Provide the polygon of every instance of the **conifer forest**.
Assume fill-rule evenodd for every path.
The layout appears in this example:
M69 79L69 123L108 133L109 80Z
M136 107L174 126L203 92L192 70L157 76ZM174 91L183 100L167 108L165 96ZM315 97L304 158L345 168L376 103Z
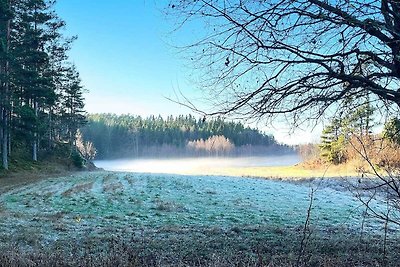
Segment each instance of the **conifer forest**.
M51 153L60 145L73 145L77 130L85 121L84 100L82 95L84 91L78 71L74 65L69 61L68 52L76 37L63 35L66 23L58 17L53 8L54 1L36 0L22 0L18 1L0 0L0 91L1 129L0 133L2 162L2 168L8 169L10 157L15 153L20 157L29 157L36 162L44 152Z
M268 135L256 129L244 126L241 122L229 122L219 118L212 119L198 118L191 115L169 116L165 119L161 116L150 116L144 119L140 116L107 114L90 114L88 118L88 122L81 130L85 140L93 144L97 151L96 158L101 159L128 157L157 156L155 157L169 156L226 156L257 155L271 153L282 153L293 152L289 146L278 144L272 135Z

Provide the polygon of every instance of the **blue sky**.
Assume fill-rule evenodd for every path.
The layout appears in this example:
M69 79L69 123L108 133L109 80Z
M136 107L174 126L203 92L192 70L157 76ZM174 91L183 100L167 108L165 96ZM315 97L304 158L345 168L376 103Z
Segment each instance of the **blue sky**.
M127 113L144 116L161 114L162 116L192 113L189 109L183 107L166 99L166 97L175 98L175 93L181 91L186 96L193 99L199 97L199 93L188 79L188 70L182 57L171 44L184 41L191 37L195 32L188 34L182 31L181 40L175 40L179 35L175 34L173 38L168 34L174 27L165 17L160 10L162 6L162 1L145 0L58 0L56 7L57 14L67 23L65 34L71 36L77 34L78 38L70 52L70 58L76 65L81 75L83 84L88 91L86 95L86 108L89 113L95 113L106 112L120 114ZM317 135L304 131L299 131L290 137L287 133L290 128L288 125L276 125L275 129L261 125L257 125L262 131L274 134L278 142L293 143L317 141Z
M59 0L56 6L57 14L67 22L66 35L77 35L78 39L74 44L69 56L77 66L82 78L84 86L90 91L86 96L86 110L91 113L98 112L129 113L146 116L152 114L161 115L189 113L190 111L164 98L167 97L175 97L173 92L188 86L184 76L185 69L175 50L168 43L168 32L172 29L172 25L168 25L164 17L152 1L134 0L96 0Z

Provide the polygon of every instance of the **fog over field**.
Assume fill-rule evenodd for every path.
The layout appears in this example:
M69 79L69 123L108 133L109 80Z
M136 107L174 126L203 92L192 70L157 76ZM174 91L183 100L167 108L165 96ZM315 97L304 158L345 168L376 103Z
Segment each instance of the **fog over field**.
M300 162L299 156L295 154L288 154L290 155L255 157L213 157L191 158L153 159L130 159L108 160L101 160L95 161L95 165L100 168L111 171L139 172L156 173L169 173L182 174L195 173L203 171L204 172L226 168L277 166L289 166L294 165Z

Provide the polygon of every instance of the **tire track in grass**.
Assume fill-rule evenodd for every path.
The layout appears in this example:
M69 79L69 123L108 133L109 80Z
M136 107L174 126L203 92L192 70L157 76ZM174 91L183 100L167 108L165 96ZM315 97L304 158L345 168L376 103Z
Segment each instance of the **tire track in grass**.
M75 184L62 193L62 196L66 197L68 196L72 196L76 194L83 193L87 193L92 189L94 182L95 181L91 181L89 182L84 182L76 184Z
M262 228L273 229L279 235L304 223L304 215L308 202L308 186L296 185L285 182L225 177L134 174L126 173L111 173L103 172L49 180L23 187L0 196L0 205L4 211L0 213L0 231L5 234L0 240L6 242L16 242L30 244L33 239L26 236L30 231L34 232L34 237L44 244L57 241L64 242L74 242L88 238L107 239L111 235L153 230L162 236L165 232L178 235L186 231L190 233L198 230L203 234L222 233L226 232L236 236L257 236ZM357 220L357 212L350 216L348 211L357 205L349 195L342 192L332 191L328 188L319 191L315 201L315 210L313 214L321 228L337 229L342 224L350 224ZM327 218L319 222L319 218Z
M133 177L130 173L120 174L120 181L123 187L122 201L126 206L123 212L128 226L133 228L137 227L140 223L142 218L141 213L137 211L140 209L143 204L143 200L140 197L138 189L137 179Z

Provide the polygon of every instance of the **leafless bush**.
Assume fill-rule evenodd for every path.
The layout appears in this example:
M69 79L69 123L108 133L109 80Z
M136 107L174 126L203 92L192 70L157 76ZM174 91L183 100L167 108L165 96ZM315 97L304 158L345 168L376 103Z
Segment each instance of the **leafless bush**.
M95 157L97 153L97 151L92 142L86 141L86 143L83 139L81 132L78 129L76 136L76 147L81 155L82 155L84 159L89 160L93 160Z
M220 155L225 155L230 153L234 148L235 147L233 143L227 138L221 135L217 135L219 136L212 136L205 140L202 139L188 142L187 147L189 150L200 151L204 151L211 155L211 154Z
M300 156L303 160L304 161L319 158L320 154L320 150L317 144L311 143L307 143L309 144L301 144L296 147L296 150Z
M350 139L349 143L346 148L346 154L349 160L358 161L360 165L360 172L365 173L367 172L375 176L375 171L382 173L388 172L393 173L400 169L400 147L399 145L384 139L377 135L369 135L363 136L353 135Z
M350 150L353 155L360 157L365 165L360 168L361 176L357 181L352 183L351 189L355 196L365 207L365 216L379 219L382 223L381 228L383 232L382 249L382 256L379 262L384 266L388 266L388 245L387 243L388 237L392 232L389 230L399 229L400 225L400 156L400 152L397 145L385 140L373 138L373 136L354 136L350 143Z

